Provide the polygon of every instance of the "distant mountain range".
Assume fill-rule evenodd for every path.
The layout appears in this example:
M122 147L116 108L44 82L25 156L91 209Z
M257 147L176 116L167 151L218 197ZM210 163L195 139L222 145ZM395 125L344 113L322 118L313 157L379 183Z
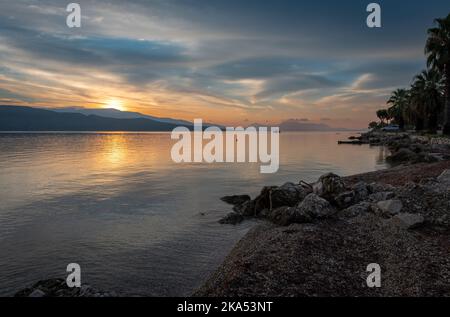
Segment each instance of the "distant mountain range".
M121 111L114 109L96 109L76 108L54 109L44 109L21 106L0 106L0 131L131 131L141 132L148 131L172 131L175 127L184 126L193 130L193 123L186 121L167 118L159 118L134 112ZM292 119L279 123L280 131L348 131L347 129L333 128L325 124L308 122L304 120ZM214 124L204 123L204 128ZM265 126L258 124L253 124L254 127Z
M185 126L191 129L193 127L191 123L174 120L171 122L162 120L171 120L169 119L153 119L137 116L133 118L114 118L91 114L76 113L41 109L22 106L0 106L0 131L139 131L170 131L179 126ZM108 114L115 113L111 110ZM116 116L121 115L116 112Z
M192 123L187 121L168 118L160 118L152 116L146 115L136 112L122 111L115 109L111 108L105 109L92 109L80 107L70 107L66 108L53 109L45 108L42 109L49 110L61 113L79 113L85 115L94 115L102 117L118 119L148 119L159 122L180 125L192 125Z

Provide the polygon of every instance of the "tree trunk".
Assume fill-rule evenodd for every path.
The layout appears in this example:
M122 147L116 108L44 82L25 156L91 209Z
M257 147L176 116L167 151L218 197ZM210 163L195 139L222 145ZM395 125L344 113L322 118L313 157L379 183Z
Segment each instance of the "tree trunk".
M444 135L449 135L450 137L450 65L444 65L445 83L445 118L443 132Z

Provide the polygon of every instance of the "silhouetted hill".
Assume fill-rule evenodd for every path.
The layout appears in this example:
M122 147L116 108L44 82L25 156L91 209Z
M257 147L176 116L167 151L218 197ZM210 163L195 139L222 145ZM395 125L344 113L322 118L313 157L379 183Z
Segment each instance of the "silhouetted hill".
M157 121L145 118L123 119L108 118L95 115L86 115L75 113L60 113L53 111L21 106L0 106L0 131L171 131L179 125ZM193 125L184 125L190 129Z

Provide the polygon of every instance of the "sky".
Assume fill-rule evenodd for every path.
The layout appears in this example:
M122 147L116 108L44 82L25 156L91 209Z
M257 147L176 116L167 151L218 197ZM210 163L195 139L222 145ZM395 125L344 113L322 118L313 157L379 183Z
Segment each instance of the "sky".
M424 53L427 28L432 27L434 18L446 16L450 11L449 0L410 1L396 0L377 1L382 8L382 27L370 29L366 24L366 7L372 1L352 0L341 1L265 0L77 0L81 7L82 28L68 28L66 7L71 1L51 0L0 0L0 104L56 108L67 107L114 108L158 116L189 120L197 118L223 125L274 124L290 119L325 123L333 127L365 128L368 122L375 120L375 111L384 107L391 91L409 85L416 74L426 67Z

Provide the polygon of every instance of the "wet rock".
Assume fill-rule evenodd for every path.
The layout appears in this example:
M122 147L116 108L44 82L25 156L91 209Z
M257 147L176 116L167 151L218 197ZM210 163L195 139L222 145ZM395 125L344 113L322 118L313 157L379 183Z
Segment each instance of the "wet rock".
M353 191L347 191L337 195L334 199L335 202L339 209L344 209L356 203L356 193Z
M425 219L422 215L416 214L405 213L401 213L401 214L396 215L392 220L394 223L405 229L409 230L417 228L424 224Z
M315 194L310 194L298 205L293 209L294 216L295 222L300 223L306 223L311 222L317 219L324 219L331 216L335 213L334 209L328 201L322 198Z
M268 219L272 222L278 225L283 226L287 226L291 224L296 222L295 208L287 207L281 207L274 210L269 214Z
M272 208L285 207L284 206L293 207L303 200L308 194L306 190L302 186L291 183L287 183L280 187L272 189L271 197L272 203Z
M321 197L329 200L333 200L335 196L347 190L344 181L341 177L337 175L332 173L328 173L320 177L318 181L313 184L313 193Z
M237 205L241 205L246 202L252 199L251 198L249 195L235 195L233 196L226 196L221 198L222 201L228 204L236 206Z
M362 214L370 212L372 208L372 204L368 202L362 202L355 205L349 207L345 209L340 212L340 215L346 218L353 218L358 216Z
M355 193L355 200L358 202L367 199L370 193L369 185L367 183L363 182L359 182L353 186L353 190Z
M256 215L255 210L255 201L249 200L240 205L234 207L233 210L237 213L241 214L243 216L247 217L254 216Z
M272 191L278 188L277 186L268 186L263 188L259 196L254 199L253 203L253 216L257 216L265 210L271 210L276 207L273 206L271 202Z
M381 210L383 214L388 215L396 215L402 211L403 205L401 201L399 200L387 200L385 201L381 201L377 203L377 207Z
M218 222L221 224L227 224L236 225L244 221L244 217L240 214L235 212L232 212L227 215L222 219Z

